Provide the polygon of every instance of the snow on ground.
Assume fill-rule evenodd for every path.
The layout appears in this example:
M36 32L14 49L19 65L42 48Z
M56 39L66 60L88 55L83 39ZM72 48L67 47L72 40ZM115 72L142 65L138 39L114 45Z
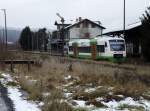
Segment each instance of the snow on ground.
M64 88L64 95L68 100L69 103L74 107L78 108L82 107L88 109L90 110L88 111L129 111L129 109L135 109L136 111L136 108L142 108L146 111L150 111L150 101L146 100L141 98L140 100L136 101L132 98L130 97L128 97L121 101L115 101L115 100L107 102L104 102L105 99L101 97L99 97L95 98L96 101L101 103L105 106L107 107L100 108L96 107L93 105L86 105L86 102L88 101L78 100L71 100L69 99L74 99L70 97L74 94L71 92L70 94L69 90ZM86 85L86 89L85 87L84 92L91 93L97 90L98 89L102 89L107 87L102 86L94 87L93 88L91 84L88 85ZM111 92L109 92L109 95L113 95L113 92L110 91L113 90L113 87L107 88L107 90ZM67 87L72 85L73 84L72 80L71 82L66 83L68 84L63 85L63 87ZM124 95L116 95L116 96L124 98ZM120 109L124 109L125 110L120 110ZM79 86L74 86L77 87ZM69 76L68 78L70 78Z
M75 107L80 107L91 108L95 106L91 105L86 105L86 101L78 100L73 100L76 104L77 102L77 106Z
M72 78L71 75L69 75L63 78L66 80L68 80Z
M76 102L78 107L85 107L86 105L85 106L86 101L78 100L74 100L74 102Z
M90 93L96 91L96 88L87 88L89 89L85 89L85 93L86 92Z
M110 108L115 109L117 109L120 105L124 105L125 104L130 106L143 107L146 111L150 111L150 101L144 100L134 101L133 98L130 97L126 98L126 99L119 102L113 101L107 102L109 103L102 102L102 103Z
M14 105L15 111L41 111L41 109L39 107L36 103L32 101L33 102L25 100L22 96L22 93L20 91L18 86L14 87L9 86L5 85L9 82L13 82L12 81L14 82L13 78L8 74L6 74L2 73L4 74L0 74L4 77L0 79L1 83L8 89L8 95L11 100L12 100Z
M64 95L67 99L68 98L74 93L64 93Z
M150 101L148 101L144 99L141 98L141 100L137 101L130 97L126 98L123 100L118 102L114 100L113 101L105 102L104 103L103 98L100 97L96 98L96 101L100 101L103 104L109 108L97 108L93 105L86 105L86 101L78 100L73 100L77 105L73 107L81 107L89 109L91 111L130 111L127 109L123 110L119 110L119 106L124 105L126 105L138 107L143 107L145 111L150 111ZM2 74L3 78L0 79L1 83L8 88L8 94L9 98L13 101L15 109L15 111L40 111L42 110L38 107L41 105L39 105L34 102L28 101L24 99L23 99L21 91L19 90L20 86L12 87L5 85L9 82L14 82L13 78L8 74ZM92 87L85 89L85 92L92 92L96 90L98 88L90 88ZM69 97L73 94L66 91L64 94L67 99ZM73 82L69 82L66 86L69 86L73 84ZM69 79L70 78L69 76L65 79ZM117 95L122 97L124 95ZM47 96L47 93L46 94Z
M20 89L18 89L14 87L8 87L8 94L9 98L13 101L15 109L15 111L21 111L19 110L24 111L40 111L40 108L39 110L38 105L33 102L27 101L28 100L23 100L22 96L21 98L22 94L19 90Z
M125 99L119 102L118 102L114 100L106 103L107 102L102 102L104 105L108 107L109 108L97 108L92 105L86 105L86 101L79 100L75 100L73 101L77 103L76 107L81 107L90 109L90 111L129 111L126 107L124 110L120 110L119 107L119 106L123 105L127 105L133 107L131 106L136 107L143 107L145 111L150 111L150 101L144 100L134 101L133 98L128 97L128 98ZM98 98L99 101L99 99L102 100L102 98Z

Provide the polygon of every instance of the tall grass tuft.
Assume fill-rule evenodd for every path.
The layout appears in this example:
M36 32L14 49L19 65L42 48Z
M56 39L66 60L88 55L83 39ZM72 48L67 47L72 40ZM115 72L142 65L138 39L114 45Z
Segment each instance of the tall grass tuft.
M68 102L67 104L64 100L61 92L57 90L53 91L52 91L49 97L47 97L45 101L45 105L43 107L43 111L73 111L72 107L69 105L68 106Z

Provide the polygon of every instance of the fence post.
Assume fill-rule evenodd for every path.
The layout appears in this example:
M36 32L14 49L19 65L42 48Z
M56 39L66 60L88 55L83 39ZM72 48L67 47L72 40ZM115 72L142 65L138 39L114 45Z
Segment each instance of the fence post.
M30 71L30 61L28 61L28 71Z
M13 67L13 61L11 59L11 66L10 64L11 72L14 72Z

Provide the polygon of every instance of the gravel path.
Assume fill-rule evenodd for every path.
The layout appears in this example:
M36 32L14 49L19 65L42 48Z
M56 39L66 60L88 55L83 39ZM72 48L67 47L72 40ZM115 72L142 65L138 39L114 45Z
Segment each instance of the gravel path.
M4 88L0 82L0 111L14 111L13 106L13 105L12 101L8 98L7 93L7 89L5 87Z

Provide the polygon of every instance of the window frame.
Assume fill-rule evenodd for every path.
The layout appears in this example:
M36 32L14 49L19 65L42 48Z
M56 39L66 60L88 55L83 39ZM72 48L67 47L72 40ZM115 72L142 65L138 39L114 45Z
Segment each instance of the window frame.
M105 45L97 45L97 52L100 53L105 53Z
M96 25L92 23L91 26L93 28L97 27L96 26Z
M79 53L91 53L91 47L90 46L87 46L83 47L78 47Z

